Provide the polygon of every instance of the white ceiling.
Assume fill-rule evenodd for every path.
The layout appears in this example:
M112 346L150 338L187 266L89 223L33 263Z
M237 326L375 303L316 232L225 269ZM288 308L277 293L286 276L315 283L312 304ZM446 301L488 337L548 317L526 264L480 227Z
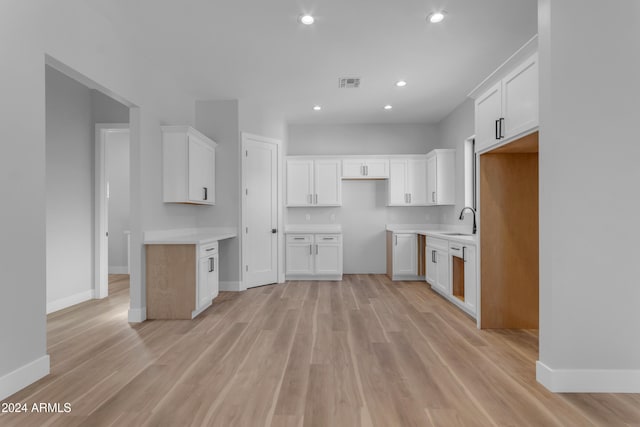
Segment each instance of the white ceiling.
M453 110L476 85L537 32L537 0L194 0L87 0L109 18L124 36L132 39L135 47L158 66L169 69L189 92L199 99L236 99L264 104L290 122L318 123L413 122L435 123ZM338 77L355 76L363 78L360 89L338 89ZM448 11L445 21L439 24L430 24L425 21L426 14L439 9ZM304 12L316 16L316 23L310 27L300 24L297 19ZM394 82L402 78L409 83L405 88L396 88ZM322 112L312 111L313 104L322 104ZM393 104L393 111L383 111L384 104Z

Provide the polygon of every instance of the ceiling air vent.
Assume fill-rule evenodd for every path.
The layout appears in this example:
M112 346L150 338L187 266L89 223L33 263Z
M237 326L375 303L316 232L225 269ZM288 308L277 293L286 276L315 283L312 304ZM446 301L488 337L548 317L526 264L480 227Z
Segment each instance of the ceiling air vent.
M350 77L348 78L339 78L339 88L358 88L360 85L360 78L354 77Z

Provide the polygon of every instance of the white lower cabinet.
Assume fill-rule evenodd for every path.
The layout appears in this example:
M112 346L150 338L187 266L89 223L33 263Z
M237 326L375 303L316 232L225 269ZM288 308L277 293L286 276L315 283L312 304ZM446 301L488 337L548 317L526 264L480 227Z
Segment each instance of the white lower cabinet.
M453 241L427 236L426 241L426 273L425 278L432 288L473 317L477 317L478 280L477 261L477 247L473 244Z
M412 279L416 279L418 274L417 256L417 235L414 233L393 233L392 236L392 280Z
M342 236L338 234L287 234L286 257L286 274L288 280L341 280L343 272L343 258Z
M448 241L427 236L426 241L426 281L436 290L444 294L450 293L449 276L449 265L448 260L449 256L448 245Z
M193 313L194 317L209 306L214 298L218 297L219 289L219 279L218 266L219 262L218 247L218 242L199 246L199 254L197 276L196 299L196 308Z

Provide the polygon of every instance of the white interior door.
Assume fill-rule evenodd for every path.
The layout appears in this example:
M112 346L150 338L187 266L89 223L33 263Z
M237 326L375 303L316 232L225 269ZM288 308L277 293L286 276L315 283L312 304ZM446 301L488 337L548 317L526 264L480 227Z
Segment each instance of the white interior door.
M278 151L277 144L246 137L243 142L243 242L243 267L244 281L247 288L278 282Z

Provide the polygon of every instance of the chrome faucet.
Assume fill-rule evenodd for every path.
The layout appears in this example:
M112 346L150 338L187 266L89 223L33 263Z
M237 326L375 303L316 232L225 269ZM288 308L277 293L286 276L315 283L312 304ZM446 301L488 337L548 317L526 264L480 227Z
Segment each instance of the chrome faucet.
M476 211L471 207L467 207L469 206L465 207L464 207L461 212L459 218L459 220L463 220L464 218L464 214L466 210L470 210L473 214L473 230L472 234L476 234L477 229L476 218Z

